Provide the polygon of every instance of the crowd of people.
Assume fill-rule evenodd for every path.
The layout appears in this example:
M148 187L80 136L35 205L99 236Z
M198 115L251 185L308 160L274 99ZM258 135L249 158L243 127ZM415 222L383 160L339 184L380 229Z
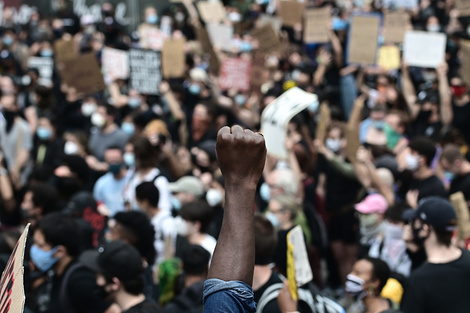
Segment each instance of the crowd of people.
M76 16L71 1L57 0L57 10L51 17L34 10L27 24L16 24L10 7L4 8L0 46L0 253L5 264L26 223L32 223L25 255L25 312L37 313L74 312L202 312L204 303L206 312L318 312L373 312L467 312L470 299L465 293L470 281L469 238L456 226L467 223L450 196L462 191L465 208L470 202L470 96L463 67L463 41L470 38L470 17L461 16L456 0L419 0L415 8L395 9L395 1L305 0L305 8L326 7L332 15L327 25L328 43L304 43L302 23L279 28L279 49L260 53L260 42L252 34L264 19L279 15L280 1L222 1L227 15L223 23L234 27L232 47L208 46L200 31L206 27L194 1L175 2L162 12L146 6L138 29L130 30L115 20L113 4L103 1L99 21L90 15ZM130 86L129 80L105 75L103 91L83 94L60 77L66 71L55 59L52 80L43 80L38 69L27 66L30 57L57 59L57 41L73 41L77 54L92 53L100 65L104 47L126 51L130 49L154 49L146 35L151 28L169 38L186 38L184 76L165 80L155 87L155 95L142 94ZM400 68L394 70L347 63L350 22L355 13L386 13L395 10L409 13L409 29L446 34L445 58L437 68L412 67L404 59ZM262 129L262 110L293 86L314 94L330 108L328 120L314 104L294 116L287 125L284 147L288 155L284 160L262 150L262 137L240 128L222 128L237 124L256 133ZM248 90L221 89L214 64L233 57L259 61L261 54L263 83ZM293 299L285 282L288 276L287 239L289 231L300 225L314 281L299 287L297 300ZM356 135L361 145L351 153L351 129L346 122L357 118ZM323 118L326 122L325 139L317 133Z

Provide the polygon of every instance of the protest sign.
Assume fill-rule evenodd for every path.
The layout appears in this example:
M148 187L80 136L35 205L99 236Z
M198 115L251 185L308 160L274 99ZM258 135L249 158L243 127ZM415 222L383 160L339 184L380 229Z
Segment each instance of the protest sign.
M463 192L458 192L453 194L449 198L452 204L455 209L457 217L457 235L460 240L465 240L470 237L470 219L467 202L466 201Z
M404 40L405 33L410 22L410 16L406 13L396 12L391 13L386 13L384 19L384 39L386 43L402 43Z
M279 3L280 7L277 12L282 21L282 25L292 27L297 24L301 24L305 6L304 3L293 0L281 0Z
M363 99L360 98L355 101L354 106L347 124L346 129L346 138L347 142L346 149L346 155L351 162L353 162L357 159L356 157L357 151L361 144L360 145L359 131L359 127L361 119L361 114L363 109L364 103Z
M435 68L445 61L446 38L445 34L441 33L418 31L406 31L405 36L403 58L409 66L423 67L428 68Z
M289 289L294 300L298 299L297 287L305 285L313 279L313 274L310 266L303 233L301 227L298 225L287 233L287 272Z
M200 15L202 19L205 23L216 23L220 22L224 20L226 16L226 12L224 7L222 3L221 2L216 0L217 1L201 1L196 4Z
M158 87L162 80L161 69L161 56L159 52L146 50L131 49L129 52L130 78L130 87L138 91L143 94L152 95L158 94Z
M209 61L209 70L211 74L217 75L219 74L220 66L220 61L216 53L215 52L210 40L208 33L206 29L202 27L198 27L197 29L196 27L196 33L197 39L201 44L203 51L208 54L210 58Z
M164 78L176 78L183 77L185 69L185 53L184 48L185 44L185 40L183 39L166 40L164 43L162 53L162 72Z
M25 301L24 286L24 268L23 264L24 260L24 255L27 237L30 226L28 223L16 244L4 270L3 271L0 283L0 302L1 312L8 313L8 312L17 313L23 313Z
M461 41L460 49L462 53L462 77L464 81L467 86L470 86L470 41L464 40L466 41Z
M388 9L414 9L418 7L418 0L383 0L383 6Z
M388 70L397 69L401 66L400 53L399 48L395 46L383 46L379 49L378 54L378 60L377 65L382 68Z
M325 141L327 134L327 130L330 123L331 117L331 113L327 103L323 102L320 106L319 115L319 122L318 120L315 136L315 138L323 142Z
M86 53L88 54L79 55L72 59L65 60L60 69L61 76L69 87L75 88L77 93L91 93L103 90L105 89L105 85L99 64L94 53Z
M271 25L267 24L259 28L257 28L252 31L252 35L258 42L258 50L263 53L270 54L268 53L276 52L280 50L282 46L278 36Z
M126 51L105 47L102 51L102 66L103 74L111 77L115 79L119 78L120 79L124 79L128 78L129 74L129 69L128 54Z
M305 43L324 43L329 41L328 32L328 23L330 20L330 8L320 8L318 9L310 9L305 12L304 19L304 28L303 39Z
M212 45L226 51L231 51L232 47L232 39L234 34L234 30L232 25L220 24L209 23L205 25Z
M237 58L227 58L222 62L220 70L219 81L220 88L223 90L232 89L236 89L242 91L246 91L250 89L250 80L251 60L247 59Z
M52 87L53 83L52 82L53 75L54 63L53 59L48 57L30 57L28 60L28 67L31 68L37 69L39 72L39 78L38 83L43 86Z
M271 25L277 34L279 34L281 30L282 26L282 21L278 17L265 14L261 14L256 23L257 27L262 27L269 24L270 25Z
M267 77L265 77L265 60L263 55L259 53L258 53L253 56L251 70L251 74L250 83L253 87L257 87L259 88L263 83L267 81Z
M279 97L268 105L263 111L261 118L261 131L264 136L268 153L278 158L287 159L287 152L284 146L288 123L292 117L308 107L312 103L318 102L318 97L314 94L308 93L297 87L293 87L284 93Z
M140 47L144 49L148 49L160 51L162 49L164 41L169 37L158 28L151 26L143 26L139 29Z
M456 8L459 12L459 15L462 17L466 17L470 16L470 1L466 0L456 0L455 5L456 3Z
M374 65L375 61L378 44L377 40L379 31L380 21L380 17L375 15L358 16L353 17L349 35L348 54L348 63L356 63L364 65Z
M75 58L77 56L77 52L75 48L74 42L71 40L62 40L62 39L54 42L55 57L58 62L60 62L66 60Z

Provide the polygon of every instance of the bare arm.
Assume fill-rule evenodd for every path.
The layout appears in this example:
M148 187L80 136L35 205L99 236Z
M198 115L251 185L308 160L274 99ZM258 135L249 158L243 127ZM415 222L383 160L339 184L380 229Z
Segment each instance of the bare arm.
M331 42L333 48L334 54L334 62L338 69L343 67L343 49L341 45L341 43L339 39L333 30L334 29L330 29L328 32L329 38Z
M447 76L448 66L446 62L443 62L437 69L438 78L439 84L440 106L441 122L442 120L443 125L449 125L452 123L453 115L451 100L452 100L452 93L449 85Z
M129 99L128 96L121 94L119 87L115 81L114 81L110 84L109 89L109 91L115 107L120 108L125 106L126 105L127 105Z
M226 281L242 281L252 286L254 262L254 235L253 231L254 213L254 200L257 184L262 173L265 161L266 153L265 141L262 135L256 134L249 130L244 130L238 126L222 128L218 134L216 152L221 171L224 175L226 191L225 199L226 203L222 226L220 234L212 260L208 278L215 278Z
M403 65L402 69L402 73L403 77L402 82L403 95L404 95L406 102L411 114L412 119L414 120L417 116L419 112L420 108L417 104L417 98L416 93L407 65Z
M7 212L11 212L14 210L15 206L15 200L12 186L9 178L8 173L4 174L0 174L0 195L5 208ZM5 172L6 170L3 166L3 154L0 150L0 171Z

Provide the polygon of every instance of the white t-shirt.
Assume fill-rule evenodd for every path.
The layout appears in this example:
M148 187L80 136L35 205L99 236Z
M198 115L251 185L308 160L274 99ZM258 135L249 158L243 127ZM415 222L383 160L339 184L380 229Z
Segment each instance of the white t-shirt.
M174 251L176 243L176 238L177 232L175 223L174 219L168 211L164 211L160 210L151 220L152 225L154 226L155 232L155 237L154 244L157 254L156 265L158 265L164 261L165 253L165 238L170 237L173 251Z
M216 239L210 235L206 234L204 239L201 243L200 246L202 247L210 253L212 258L217 242Z

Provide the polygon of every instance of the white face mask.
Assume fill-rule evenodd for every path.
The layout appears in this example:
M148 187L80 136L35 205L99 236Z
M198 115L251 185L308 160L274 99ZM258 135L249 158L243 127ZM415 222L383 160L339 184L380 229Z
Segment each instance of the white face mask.
M106 122L105 119L100 113L96 112L92 114L91 119L92 124L100 128L104 126Z
M229 18L232 22L236 23L241 21L241 14L237 12L233 12L229 13Z
M188 234L188 227L186 222L181 216L177 216L174 220L175 221L175 225L178 235L183 236L187 236Z
M209 189L206 194L206 200L211 207L213 207L217 206L222 203L223 197L222 199L222 194L219 190L215 189Z
M96 104L93 102L84 102L81 107L81 111L84 116L87 117L91 116L96 110Z
M392 224L387 222L385 225L385 238L391 239L394 240L399 240L402 238L403 234L403 228L398 225Z
M340 150L341 146L341 141L342 140L338 139L327 138L325 142L326 147L330 150L334 152L338 152Z
M361 278L352 274L348 274L347 276L347 280L345 284L345 291L348 293L353 296L357 296L361 294L363 292L364 288L365 281Z
M359 219L361 227L368 228L370 228L378 224L379 220L379 216L377 213L373 213L371 214L361 214L359 215Z
M405 158L406 168L410 170L410 171L414 171L418 169L419 165L419 157L409 154L407 154Z
M430 32L439 32L440 30L440 25L436 24L431 24L427 26L427 30Z
M77 144L73 142L69 141L67 141L64 146L64 153L68 155L75 154L77 154L79 150L79 148Z

